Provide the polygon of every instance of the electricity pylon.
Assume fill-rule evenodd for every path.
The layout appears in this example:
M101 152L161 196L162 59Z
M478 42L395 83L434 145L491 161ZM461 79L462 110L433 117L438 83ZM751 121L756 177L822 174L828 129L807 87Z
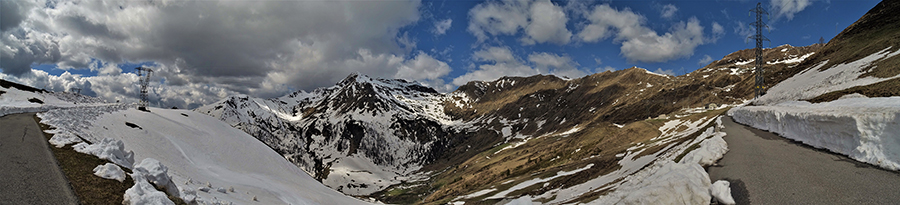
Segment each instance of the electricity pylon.
M755 82L756 98L757 98L765 94L764 70L763 67L765 65L763 57L763 41L770 41L766 37L762 35L763 28L769 28L762 19L762 15L768 15L768 13L762 8L761 3L758 3L756 8L750 10L751 13L756 13L756 21L751 23L750 25L756 27L756 34L748 38L754 39L756 42L756 58L755 62L756 66L755 70L756 70Z
M138 68L135 68L137 74L139 78L139 83L141 87L140 94L140 98L139 109L145 109L148 105L148 97L147 97L149 82L151 73L152 74L153 70L149 68L140 67L136 67Z

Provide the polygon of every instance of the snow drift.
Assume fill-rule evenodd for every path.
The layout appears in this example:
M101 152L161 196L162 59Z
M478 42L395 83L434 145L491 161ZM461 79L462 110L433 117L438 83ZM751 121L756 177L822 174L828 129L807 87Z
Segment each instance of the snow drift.
M849 98L828 102L814 104L803 101L790 101L768 106L747 106L730 110L729 114L738 122L776 133L784 137L799 141L817 148L823 148L835 152L847 155L856 160L868 163L892 170L900 170L900 97L886 97L884 98Z

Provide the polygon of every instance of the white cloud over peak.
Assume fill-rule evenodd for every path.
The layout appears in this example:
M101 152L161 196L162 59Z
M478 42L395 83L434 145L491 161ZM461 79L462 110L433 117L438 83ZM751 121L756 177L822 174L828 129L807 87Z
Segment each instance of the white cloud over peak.
M397 78L416 81L420 82L424 85L432 87L442 92L449 92L451 87L446 86L444 82L441 78L449 74L452 70L450 66L445 62L440 61L423 52L419 52L416 57L407 61L402 64L393 78Z
M579 64L567 56L562 56L555 54L542 52L540 53L533 53L528 56L528 61L532 63L538 72L544 74L553 74L562 77L575 78L587 75L586 72L578 69Z
M478 42L482 42L488 39L492 36L503 35L517 35L521 29L524 35L520 39L524 45L529 45L539 43L543 43L566 44L570 42L572 34L566 27L568 19L562 7L548 0L526 1L505 0L503 1L491 1L479 4L469 10L469 23L467 30L477 38Z
M516 56L508 47L490 47L476 52L472 55L476 60L482 62L476 69L454 79L451 83L457 86L463 85L471 81L492 81L504 76L530 76L540 74L552 74L561 77L578 78L589 74L582 70L578 69L579 64L573 60L568 56L542 52L529 54L526 61L522 60Z
M785 17L789 20L793 19L794 14L798 13L804 10L804 9L812 4L812 0L770 0L771 10L775 16L773 17L776 18Z

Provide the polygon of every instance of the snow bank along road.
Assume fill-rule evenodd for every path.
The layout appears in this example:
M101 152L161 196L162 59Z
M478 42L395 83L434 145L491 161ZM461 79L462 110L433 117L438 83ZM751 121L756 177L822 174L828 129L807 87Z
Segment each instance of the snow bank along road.
M77 200L57 164L40 129L33 119L34 113L6 115L0 118L0 165L0 203L39 204L76 204Z
M883 170L871 165L856 161L845 156L830 153L799 144L771 133L738 124L729 117L723 117L724 130L727 134L725 138L730 150L718 163L719 166L710 167L708 171L711 180L728 179L731 183L733 195L738 204L894 204L900 200L900 173Z

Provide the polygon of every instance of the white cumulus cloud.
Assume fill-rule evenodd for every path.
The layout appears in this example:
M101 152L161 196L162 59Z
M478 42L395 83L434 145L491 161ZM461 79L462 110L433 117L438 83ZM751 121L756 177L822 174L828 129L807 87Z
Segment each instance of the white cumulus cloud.
M562 7L548 0L530 1L523 1L506 0L502 1L491 1L479 4L469 10L469 23L467 30L477 38L478 42L482 42L488 39L492 36L503 35L518 35L522 29L524 35L520 38L523 44L528 45L539 43L543 43L566 44L570 42L572 34L566 27L568 19Z
M703 35L703 28L696 18L691 18L687 23L680 22L673 26L670 32L660 35L655 32L651 32L630 38L622 43L621 52L629 61L654 62L663 62L674 59L688 57L692 55L695 48L700 45L704 44L706 41Z
M620 10L611 7L607 4L596 5L591 12L585 13L585 17L590 23L577 35L581 40L588 43L597 42L615 36L614 41L622 44L620 49L623 56L629 61L652 62L663 62L674 59L690 57L697 46L716 41L717 37L710 37L704 36L704 29L697 18L693 17L686 22L681 21L674 24L667 33L661 34L645 26L646 18L633 12L627 8ZM712 32L716 35L724 31L720 24L717 29L714 23Z

